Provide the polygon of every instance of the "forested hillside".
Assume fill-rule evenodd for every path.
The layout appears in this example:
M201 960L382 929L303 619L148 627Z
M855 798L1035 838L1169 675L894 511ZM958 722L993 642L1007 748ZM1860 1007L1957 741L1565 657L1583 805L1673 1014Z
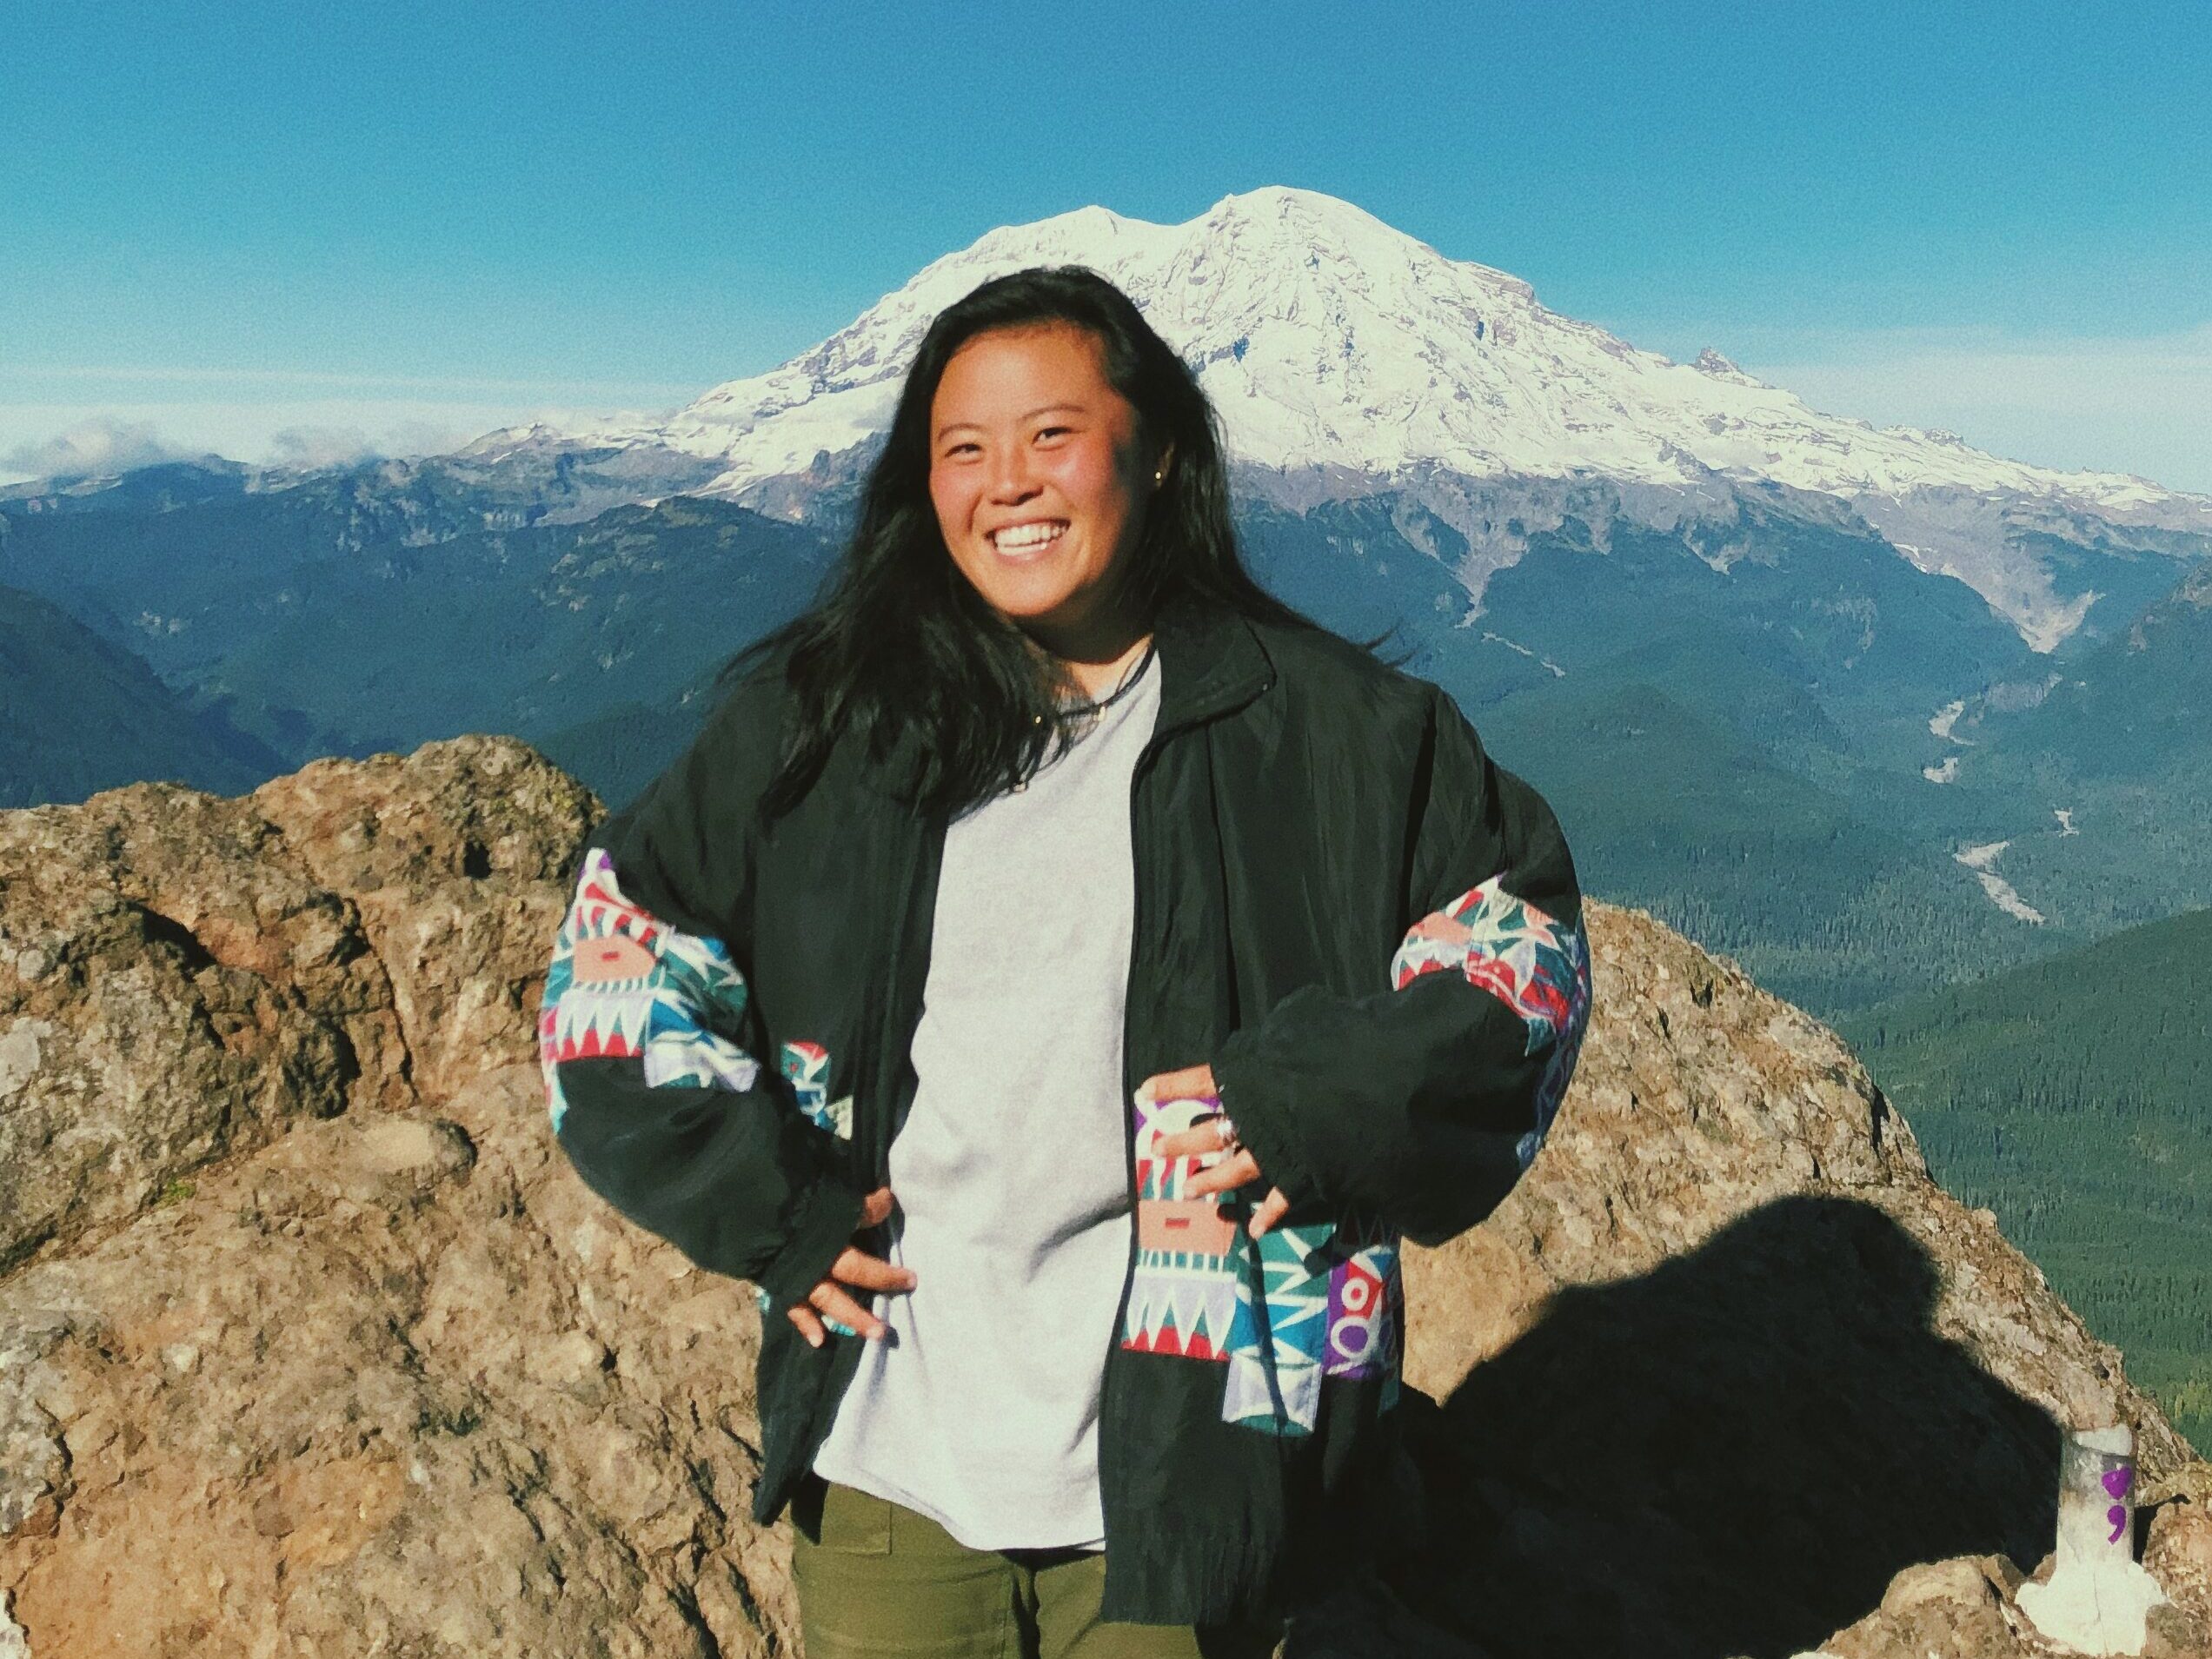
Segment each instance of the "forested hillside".
M2127 1355L2130 1376L2150 1390L2200 1448L2212 1446L2212 911L2197 911L2115 934L2091 945L1967 985L1882 1004L1840 1026L1919 1135L1938 1180L1966 1203L1994 1208L2007 1235L2042 1266L2063 1297Z
M53 603L12 587L0 586L0 809L83 800L95 792L145 780L173 780L216 793L236 793L252 788L283 768L276 756L212 710L195 711L138 656L99 637Z
M2207 575L2162 554L2106 559L2098 581L2164 593L2156 606L2061 659L2038 654L1967 585L1920 572L1858 517L1832 502L1749 487L1666 532L1634 521L1604 487L1552 501L1538 480L1498 495L1519 551L1473 594L1462 578L1478 550L1443 516L1401 489L1288 508L1247 488L1237 526L1259 580L1312 616L1445 686L1474 720L1491 753L1542 789L1563 820L1588 890L1643 907L1741 962L1766 985L1827 1019L2056 953L2118 928L2212 903L2212 857L2193 827L2212 806L2202 737ZM558 455L529 442L508 450L255 482L214 468L153 468L99 491L0 494L0 579L37 593L116 649L142 658L191 711L296 766L324 754L363 755L475 730L521 735L619 804L674 757L713 700L713 670L734 650L798 611L816 590L851 516L851 481L804 480L814 494L769 511L676 494L592 511L668 456ZM17 801L58 797L28 786L52 767L24 751ZM198 776L154 754L138 776ZM2000 904L1983 876L2009 882L2019 904Z

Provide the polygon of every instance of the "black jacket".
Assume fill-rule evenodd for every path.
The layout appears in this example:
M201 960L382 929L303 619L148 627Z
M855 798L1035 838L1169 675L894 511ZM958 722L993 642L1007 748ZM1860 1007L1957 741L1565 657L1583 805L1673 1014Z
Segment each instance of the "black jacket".
M1588 1010L1590 975L1573 866L1552 813L1531 787L1492 762L1447 696L1334 637L1182 603L1158 620L1161 712L1131 784L1135 915L1126 1003L1125 1094L1152 1073L1211 1062L1225 1108L1292 1211L1258 1246L1179 1193L1186 1162L1149 1157L1151 1135L1186 1126L1139 1107L1131 1117L1132 1259L1120 1331L1104 1360L1099 1440L1108 1619L1204 1624L1279 1607L1318 1570L1358 1556L1360 1508L1394 1428L1402 1326L1397 1241L1442 1242L1487 1216L1533 1158L1566 1084ZM548 1102L560 1145L596 1192L706 1268L754 1282L777 1310L804 1296L850 1239L914 1092L907 1052L920 1013L944 826L916 815L847 744L794 811L764 828L754 808L779 755L785 687L771 675L742 685L710 715L688 752L590 838L549 972L540 1024ZM758 1394L764 1439L754 1516L772 1523L806 1475L860 1354L855 1337L810 1347L783 1317L764 1318Z

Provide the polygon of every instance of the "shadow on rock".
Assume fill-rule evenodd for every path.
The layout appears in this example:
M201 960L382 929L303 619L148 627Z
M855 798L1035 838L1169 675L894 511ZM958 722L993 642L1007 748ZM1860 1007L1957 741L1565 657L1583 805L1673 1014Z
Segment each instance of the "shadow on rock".
M1646 1277L1560 1291L1540 1324L1467 1378L1443 1405L1411 1395L1405 1433L1425 1491L1420 1543L1390 1576L1395 1592L1419 1616L1503 1658L1635 1655L1639 1659L1779 1659L1807 1650L1877 1605L1896 1572L1911 1563L1996 1550L2031 1569L2051 1545L2060 1426L2046 1410L2009 1390L1930 1326L1939 1287L1936 1265L1912 1237L1877 1207L1834 1197L1791 1197L1752 1211Z

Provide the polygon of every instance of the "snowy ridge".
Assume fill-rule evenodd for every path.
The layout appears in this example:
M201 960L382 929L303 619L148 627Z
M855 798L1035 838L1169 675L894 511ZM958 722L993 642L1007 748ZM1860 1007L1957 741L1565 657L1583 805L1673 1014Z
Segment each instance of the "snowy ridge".
M1710 348L1687 366L1544 308L1524 280L1473 262L1451 260L1346 202L1310 190L1273 186L1224 197L1199 217L1174 226L1130 219L1095 206L995 231L938 260L820 345L767 374L721 384L669 417L611 421L565 433L568 442L621 448L648 443L721 464L707 493L735 496L854 449L887 428L900 381L930 318L987 277L1034 264L1085 263L1115 281L1198 370L1238 461L1279 474L1356 480L1370 488L1450 473L1469 479L1595 479L1712 495L1715 481L1767 481L1847 501L1923 568L1966 580L2043 649L2074 630L2090 600L2056 594L2041 565L2007 552L2022 505L2038 519L2082 514L2152 532L2212 536L2212 498L2183 495L2134 475L2041 468L1977 452L1951 435L1828 415L1748 375Z
M2060 472L1988 456L1950 435L1820 415L1792 394L1756 381L1711 348L1686 366L1541 306L1528 282L1481 264L1449 259L1345 202L1314 192L1273 186L1224 198L1198 219L1169 227L1123 217L1097 206L989 233L967 249L940 258L822 344L771 373L719 386L664 421L625 422L568 435L622 443L649 440L730 463L718 490L803 469L820 451L834 454L881 431L907 363L931 316L987 277L1036 263L1086 263L1117 282L1199 370L1239 457L1272 468L1339 467L1387 479L1425 461L1473 476L1592 473L1625 481L1689 483L1706 470L1844 495L1946 485L2066 497L2107 513L2170 502L2212 521L2212 505L2128 474Z

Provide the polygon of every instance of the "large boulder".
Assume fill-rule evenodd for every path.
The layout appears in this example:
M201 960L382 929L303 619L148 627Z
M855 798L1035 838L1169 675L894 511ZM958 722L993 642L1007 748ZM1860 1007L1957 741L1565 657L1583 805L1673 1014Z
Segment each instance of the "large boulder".
M319 761L233 800L164 784L141 784L95 795L83 805L0 812L0 1270L177 1195L200 1165L254 1148L298 1119L437 1099L495 1060L529 1058L546 945L561 916L563 865L601 810L591 793L513 740L467 738L363 762Z
M783 1541L743 1518L759 1437L749 1385L759 1329L748 1295L616 1218L572 1177L550 1138L535 1066L510 1063L438 1106L314 1119L196 1181L196 1192L90 1245L29 1267L0 1292L0 1426L9 1456L0 1516L23 1516L0 1546L0 1579L35 1656L422 1654L706 1656L770 1652L792 1629Z
M749 1294L623 1221L581 1186L551 1140L532 1048L532 1012L571 862L600 803L520 743L471 737L360 763L322 761L233 801L152 785L0 817L0 1656L396 1654L725 1656L796 1650L786 1531L747 1518L760 1437L750 1381L759 1330ZM2061 1427L2130 1423L2149 1505L2145 1560L2175 1600L2153 1616L2153 1655L2212 1652L2212 1476L1996 1226L1935 1185L1908 1128L1832 1034L1642 913L1592 906L1598 1008L1576 1084L1545 1151L1493 1218L1443 1250L1412 1252L1402 1523L1374 1575L1299 1623L1292 1652L1364 1654L1990 1656L2043 1653L2010 1598L2025 1569L2048 1570Z

